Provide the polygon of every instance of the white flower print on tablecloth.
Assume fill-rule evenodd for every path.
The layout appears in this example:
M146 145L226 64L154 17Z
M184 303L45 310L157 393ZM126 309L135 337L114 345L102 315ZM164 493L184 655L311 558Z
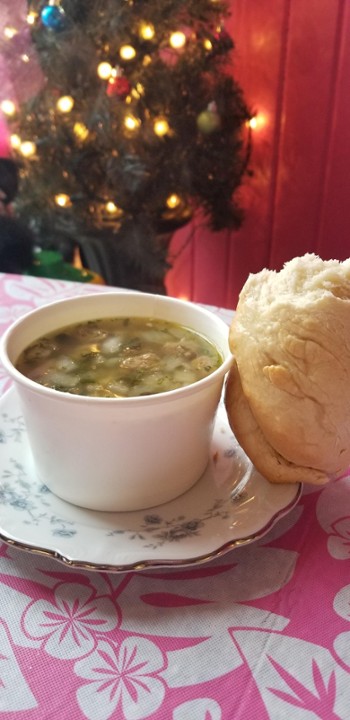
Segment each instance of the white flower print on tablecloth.
M320 524L328 536L328 552L334 558L340 560L350 559L350 478L347 476L331 483L325 487L319 497L317 505L317 517Z
M41 651L50 655L59 672L64 669L74 708L87 720L134 720L146 718L180 720L188 713L196 720L231 720L229 713L237 703L233 698L222 698L213 681L225 677L234 688L235 672L244 673L254 681L255 697L250 696L251 709L257 718L264 703L271 720L283 720L292 709L293 720L315 720L314 708L318 707L318 720L346 719L350 693L349 676L329 650L290 636L291 608L279 607L275 600L280 588L293 581L298 555L283 542L286 533L299 532L302 524L302 505L295 509L258 543L238 549L231 555L197 568L117 575L81 573L81 581L69 582L70 572L44 558L35 558L38 588L51 576L50 585L55 591L50 603L44 599L30 601L23 611L21 627L25 636L41 643ZM39 705L42 691L38 681L31 686ZM62 581L52 586L58 571ZM257 654L262 658L259 667L254 664ZM8 550L8 558L17 554L13 548Z
M19 304L12 306L6 306L0 304L0 325L1 331L4 331L8 326L19 318L27 313L32 309L32 305L27 303L28 304Z
M333 607L338 616L350 623L350 585L346 585L339 591L335 597ZM334 650L343 663L350 669L350 629L336 635L334 643Z
M111 291L113 288L101 285L97 286L89 283L74 283L52 279L37 278L30 276L12 276L0 274L0 328L2 332L13 322L30 311L44 305L71 297L99 292L100 293ZM6 297L17 300L17 303L6 304Z
M86 717L92 720L106 720L113 717L129 720L141 720L156 712L163 702L165 695L165 684L158 674L164 665L164 658L157 645L145 638L137 637L128 637L119 644L100 641L95 651L75 664L75 671L78 676L90 681L78 689L77 698L80 706Z
M222 720L222 714L221 709L217 702L209 698L200 698L191 700L180 705L174 710L173 716L173 720L189 720L190 718L194 720Z
M350 694L349 675L336 662L328 649L295 638L282 636L278 633L266 633L262 631L237 630L231 633L250 669L268 713L269 720L286 720L291 717L295 720L349 720Z
M193 639L183 647L167 651L167 666L161 675L169 687L185 687L214 680L223 674L238 668L242 663L242 658L227 629L232 625L243 627L267 629L282 632L288 624L288 619L270 610L262 610L250 605L248 600L263 597L279 590L292 577L296 560L295 554L281 549L248 546L236 550L233 557L234 568L218 561L204 570L191 571L191 582L182 584L174 570L164 581L161 576L153 584L152 592L146 593L142 576L135 574L119 599L122 615L121 630L132 633L143 633L168 637ZM137 610L140 596L143 600L143 610L141 615ZM212 620L213 607L216 611L214 624ZM180 581L181 597L176 585ZM197 668L194 681L192 667ZM181 610L181 621L179 621L179 606ZM290 517L284 521L290 524Z
M38 600L31 603L24 614L23 623L25 631L33 638L43 640L45 644L45 649L48 654L56 658L66 660L82 657L93 650L97 641L95 636L115 630L119 623L118 610L109 597L96 597L92 589L83 585L71 583L57 586L55 593L55 605L45 600Z
M232 624L283 632L289 620L269 611L243 605L241 600L263 596L285 584L294 572L295 554L283 549L259 547L258 554L248 547L235 552L233 565L217 559L207 567L163 574L152 573L148 581L145 575L139 573L120 576L84 575L90 584L61 582L54 588L54 602L43 599L30 602L24 610L21 623L25 637L42 642L42 649L55 660L65 662L67 677L83 716L92 720L102 720L117 717L123 720L148 717L150 713L162 720L162 706L169 691L178 699L172 711L177 710L179 719L183 713L183 691L186 686L199 720L218 720L223 712L217 697L206 698L207 688L204 683L236 669L242 664L242 656L237 650L228 629ZM53 562L43 558L35 558L39 586L57 567ZM274 539L293 524L293 517L288 516L274 532ZM92 667L107 667L105 680L108 686L101 684L104 671L93 677ZM251 576L256 578L248 593L248 583ZM217 608L214 625L211 620L213 607ZM39 702L41 688L38 684L35 694ZM114 712L117 691L119 699L118 710ZM106 702L101 702L101 691L105 692ZM12 547L8 555L18 555ZM202 628L203 613L208 617ZM111 697L108 688L114 690ZM295 513L294 522L300 515Z
M26 303L33 308L70 297L90 293L108 291L107 286L97 286L89 283L71 282L61 280L45 278L37 278L33 276L19 276L0 276L0 295L6 295L13 299L17 299L23 303Z
M15 718L15 712L30 710L37 707L38 703L27 682L21 671L19 664L16 659L16 654L11 646L10 641L4 626L0 625L0 716L5 718L3 711L10 713L9 717Z
M95 292L104 292L108 291L108 286L98 286L82 283L74 283L58 280L21 276L0 274L0 332L2 333L16 320L37 307L72 296L88 294ZM0 394L4 393L11 384L10 379L0 365ZM18 303L7 305L6 296L18 300Z

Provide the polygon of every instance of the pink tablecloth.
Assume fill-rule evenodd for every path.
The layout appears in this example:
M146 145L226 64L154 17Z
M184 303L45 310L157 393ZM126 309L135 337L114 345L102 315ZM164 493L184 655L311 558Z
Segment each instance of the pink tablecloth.
M69 568L59 562L0 542L0 717L13 720L140 720L146 718L162 720L350 720L350 478L345 477L321 489L305 489L300 502L259 541L231 551L207 563L186 567L111 574ZM77 293L104 292L107 288L25 277L0 275L0 322L2 331L16 318L36 306ZM10 383L0 368L0 393L4 393ZM215 308L229 323L232 313ZM3 472L0 467L0 499Z

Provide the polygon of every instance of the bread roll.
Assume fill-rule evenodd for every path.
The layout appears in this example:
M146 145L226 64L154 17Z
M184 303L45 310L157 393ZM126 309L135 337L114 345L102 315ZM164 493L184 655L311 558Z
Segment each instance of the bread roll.
M334 260L324 261L314 254L307 254L287 262L280 272L265 270L249 277L241 292L229 336L230 347L235 359L226 384L225 401L229 423L239 442L258 470L271 482L307 482L315 484L325 483L330 477L342 474L350 464L350 259L343 262Z

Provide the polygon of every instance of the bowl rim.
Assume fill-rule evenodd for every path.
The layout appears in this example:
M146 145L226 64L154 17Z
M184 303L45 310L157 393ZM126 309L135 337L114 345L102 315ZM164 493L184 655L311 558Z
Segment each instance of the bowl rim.
M203 317L208 317L223 329L227 327L227 340L229 336L229 325L221 318L207 308L193 302L171 297L129 290L123 291L115 290L101 293L92 293L55 300L30 310L11 323L0 339L0 361L8 374L14 382L32 392L62 402L93 404L111 407L115 405L123 406L159 404L180 399L200 392L203 387L211 385L226 375L232 365L234 358L228 344L228 352L219 367L207 376L188 385L175 389L143 396L111 398L79 395L46 387L27 377L15 367L8 354L7 347L12 334L16 332L20 326L31 318L55 307L59 308L85 300L91 302L95 299L103 297L113 297L126 298L131 296L144 299L145 297L169 305L177 305L184 308L189 305Z

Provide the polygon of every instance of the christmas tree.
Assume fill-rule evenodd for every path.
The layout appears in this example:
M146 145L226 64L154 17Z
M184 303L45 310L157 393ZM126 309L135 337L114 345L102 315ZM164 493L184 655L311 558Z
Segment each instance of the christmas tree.
M39 246L63 249L78 244L87 257L92 243L97 243L114 258L108 262L124 268L118 284L141 289L162 285L167 267L168 245L163 235L188 222L199 209L212 230L240 226L241 214L234 196L246 170L247 151L244 128L250 116L242 92L234 78L231 65L234 43L223 27L230 10L226 2L219 0L147 0L29 0L27 21L30 35L45 81L37 93L8 113L14 157L20 168L20 184L16 210L22 221L27 223L35 234Z

